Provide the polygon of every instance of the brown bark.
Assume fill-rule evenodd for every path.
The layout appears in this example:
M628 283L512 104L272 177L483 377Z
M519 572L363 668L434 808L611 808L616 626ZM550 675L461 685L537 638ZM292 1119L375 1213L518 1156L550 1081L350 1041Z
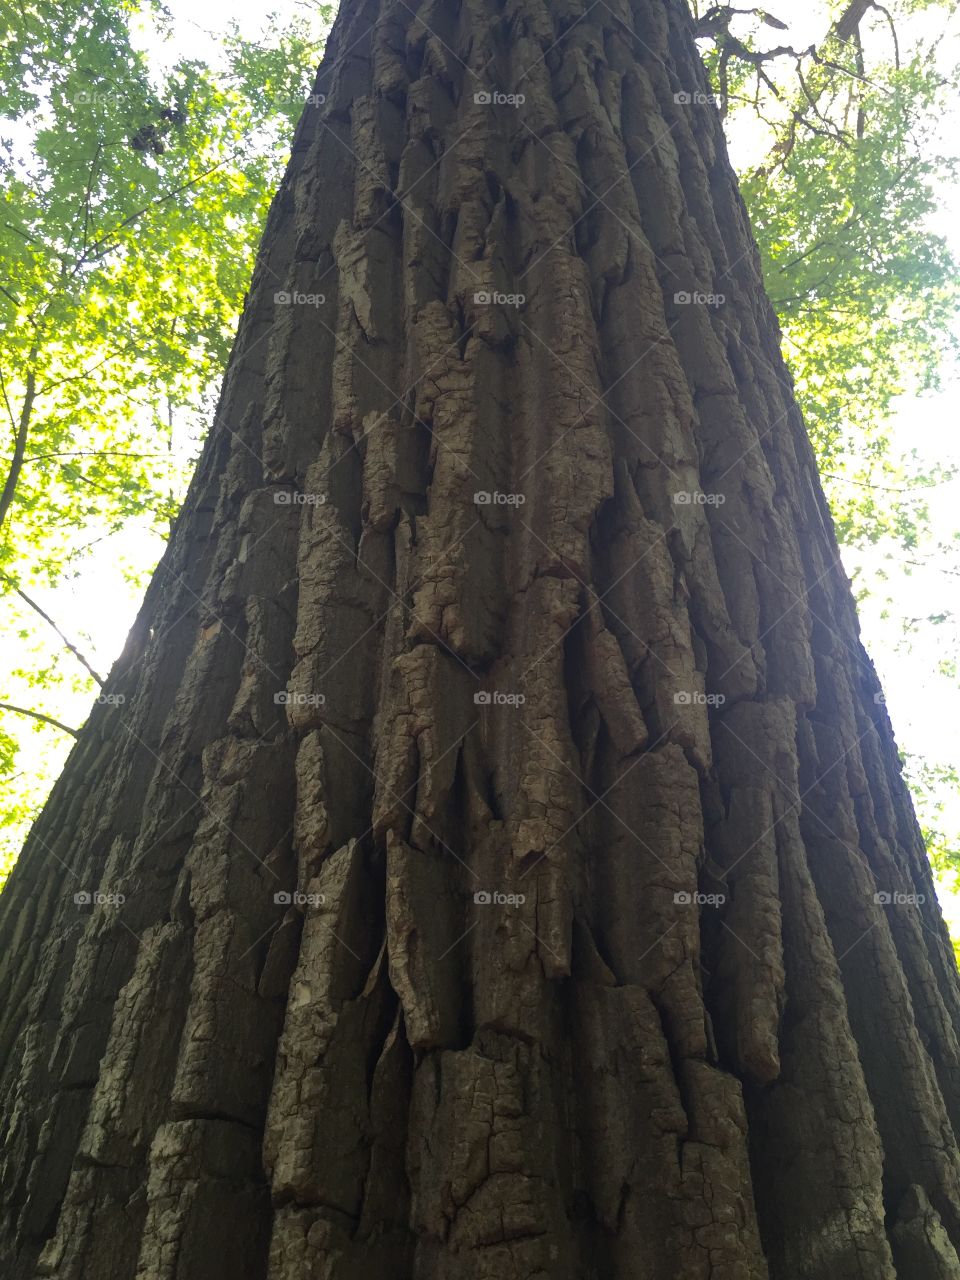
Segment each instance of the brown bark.
M24 394L19 419L11 423L15 428L12 457L0 495L0 527L2 527L15 496L17 486L22 469L36 395L36 378L32 365L37 351L32 350L28 358L28 372L26 377ZM8 413L11 407L7 404Z
M852 0L835 24L834 33L839 40L846 41L855 36L864 17L869 10L876 7L874 0Z
M2 898L2 1267L15 1280L501 1280L928 1280L959 1275L957 975L873 669L859 642L855 612L714 108L675 95L706 91L685 8L672 0L485 4L359 0L341 12L271 218L214 427L173 540L107 691L126 700L97 706ZM522 106L474 100L492 89L526 96ZM725 294L715 306L677 301L682 293ZM525 503L475 502L474 494L524 495ZM323 303L275 302L275 293L324 296ZM78 890L114 897L78 907ZM522 306L476 299L523 293Z

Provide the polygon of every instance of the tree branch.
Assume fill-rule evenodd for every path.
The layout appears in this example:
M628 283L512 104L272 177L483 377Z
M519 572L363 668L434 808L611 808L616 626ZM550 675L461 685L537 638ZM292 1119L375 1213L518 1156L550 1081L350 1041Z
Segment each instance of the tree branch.
M890 493L907 494L917 497L921 496L936 485L927 485L900 487L886 486L858 480L835 473L821 471L820 474L845 483L868 489Z
M109 353L88 368L74 375L69 375L53 382L48 383L39 389L38 394L43 394L57 387L70 382L79 381L86 378L103 365L113 359L118 358L126 352L121 350Z
M0 572L0 576L11 585L18 596L46 622L57 634L65 646L84 667L99 685L103 686L104 680L96 671L78 648L70 641L50 615L46 613L42 607L21 589L11 577L5 573Z
M17 422L8 398L6 388L6 384L1 370L0 373L0 392L2 392L2 398L12 427L13 427L15 437L17 432Z
M847 42L856 33L863 18L867 12L873 5L873 0L853 0L834 25L832 33L836 38L843 42Z
M79 731L50 716L43 713L4 702L0 702L0 709L32 718L56 728L70 735L75 738L79 738Z
M37 455L28 455L24 458L24 462L46 460L51 458L89 456L95 457L118 456L135 458L158 457L165 457L163 452L152 452L144 453L121 450L82 450L80 451L67 451L53 452Z
M229 161L232 156L221 160L199 175L167 191L123 220L107 233L96 240L77 258L69 275L76 275L77 271L88 262L103 256L116 246L109 243L110 239L123 229L134 223L141 217L185 191L199 184Z
M14 444L14 449L7 477L0 495L0 526L1 528L14 497L23 462L36 390L35 374L32 367L37 352L35 347L30 354L30 368L27 374L25 394Z
M899 40L896 25L892 16L888 9L874 1L871 5L872 9L882 14L886 19L889 25L894 45L895 65L896 69L900 71L901 63Z

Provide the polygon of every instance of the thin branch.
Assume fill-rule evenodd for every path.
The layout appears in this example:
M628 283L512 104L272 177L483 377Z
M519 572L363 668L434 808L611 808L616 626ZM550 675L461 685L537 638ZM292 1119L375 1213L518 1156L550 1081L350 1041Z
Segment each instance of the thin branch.
M738 9L719 5L715 5L696 20L694 31L695 38L709 37L715 35L719 29L725 33L733 16L759 16L765 24L780 30L788 30L787 25L760 8Z
M89 451L70 451L54 452L38 455L28 455L24 458L24 462L40 461L52 458L89 456L93 457L118 456L135 458L162 457L166 456L163 452L143 453L120 450L91 450Z
M80 268L96 256L101 257L110 250L109 240L118 232L159 206L174 198L183 192L197 185L226 164L233 156L224 158L198 176L171 189L124 219L110 231L95 241L77 258L70 274L74 276Z
M878 491L901 494L908 494L914 497L920 497L930 489L936 487L935 485L924 485L900 487L885 486L862 481L834 473L820 471L821 475L852 485Z
M46 613L42 607L18 586L14 580L5 573L0 572L1 576L11 585L18 596L46 622L56 633L66 647L89 673L99 686L103 686L104 680L92 666L79 649L67 637L50 615Z
M0 391L12 426L16 436L17 428L17 422L8 398L6 388L6 384L1 370L0 372Z
M0 701L0 709L32 718L56 728L63 732L68 734L75 738L79 738L79 731L74 729L55 718L37 711Z
M90 225L90 218L91 214L90 203L93 185L102 149L102 144L98 144L95 155L91 164L91 168L89 173L84 203L83 248L86 250Z
M951 576L960 576L960 570L952 569L922 561L916 560L906 560L905 563L918 567L929 569Z
M19 308L21 304L19 299L6 288L0 284L0 294L6 297L14 306ZM37 329L36 323L31 314L26 317L30 323Z
M71 464L59 464L59 468L63 474L69 480L78 480L99 491L106 494L110 494L112 490L90 479L84 475L75 467Z
M870 7L874 10L880 12L886 19L890 28L894 45L895 59L895 66L898 71L901 67L900 48L898 34L894 20L888 9L879 3L873 2Z
M4 226L8 229L19 235L30 243L38 244L40 242L37 237L30 234L21 228L5 221Z
M125 352L122 350L109 353L87 369L80 372L46 384L38 390L38 394L42 394L67 383L85 379L97 369L111 360L119 357Z
M36 391L35 373L31 365L37 354L36 346L31 352L29 358L30 367L26 379L25 394L14 444L14 448L9 470L0 497L0 528L2 526L15 494L24 458L27 439Z
M864 80L866 68L861 34L858 26L854 33L852 42L854 46L858 73ZM863 105L863 97L857 97L856 134L857 139L862 142L865 135L866 123L866 115ZM853 97L853 90L851 86L851 101Z

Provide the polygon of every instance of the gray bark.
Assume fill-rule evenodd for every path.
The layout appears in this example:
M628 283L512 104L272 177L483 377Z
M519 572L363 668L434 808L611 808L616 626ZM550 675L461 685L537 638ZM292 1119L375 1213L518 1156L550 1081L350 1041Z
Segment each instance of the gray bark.
M674 0L511 0L503 6L355 0L340 14L272 211L218 412L183 513L123 655L0 901L1 1269L16 1280L833 1280L937 1280L960 1275L958 982L926 858L779 343L750 232L683 6ZM490 90L526 96L522 105L476 100ZM475 502L477 492L524 496L524 503Z

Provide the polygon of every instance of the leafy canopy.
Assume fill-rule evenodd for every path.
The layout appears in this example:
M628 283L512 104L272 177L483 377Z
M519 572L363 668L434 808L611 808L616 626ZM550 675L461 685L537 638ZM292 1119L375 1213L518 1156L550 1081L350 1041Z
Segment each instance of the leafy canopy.
M183 449L174 447L174 431L197 436L210 393L224 366L265 212L284 158L283 148L303 103L319 40L303 20L288 20L272 47L253 46L234 35L226 41L224 69L182 58L165 68L161 57L171 24L158 4L141 7L119 0L100 0L95 4L37 2L4 9L0 34L0 202L0 250L7 265L0 293L0 409L7 417L4 488L0 497L0 568L11 577L54 580L78 553L91 526L113 529L146 512L160 529L175 515L184 479Z

